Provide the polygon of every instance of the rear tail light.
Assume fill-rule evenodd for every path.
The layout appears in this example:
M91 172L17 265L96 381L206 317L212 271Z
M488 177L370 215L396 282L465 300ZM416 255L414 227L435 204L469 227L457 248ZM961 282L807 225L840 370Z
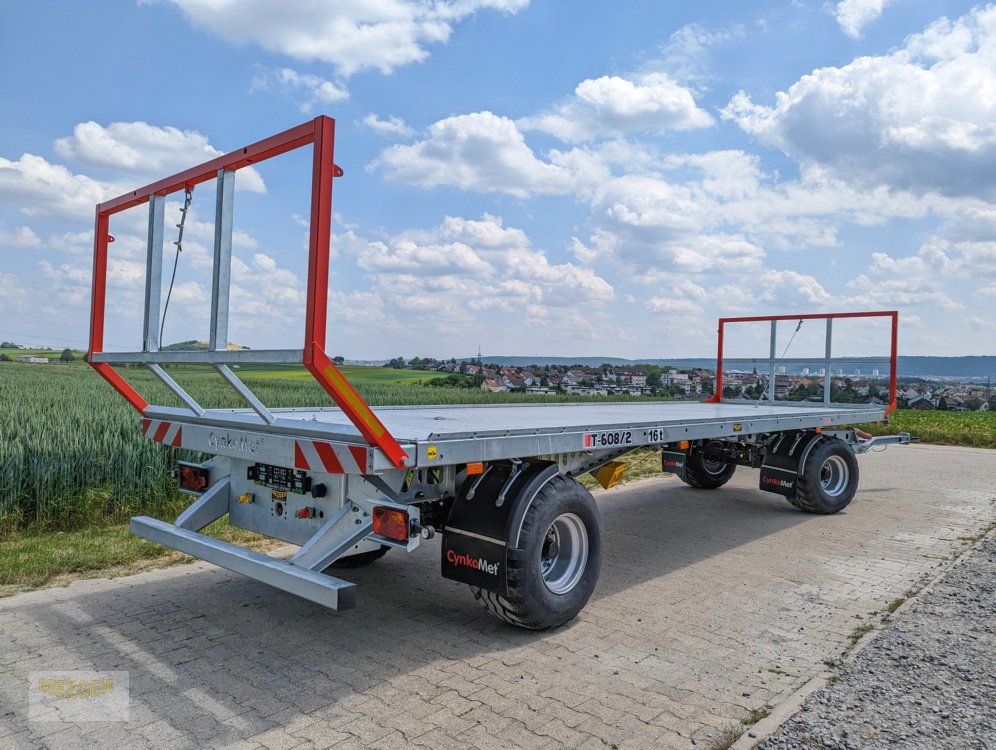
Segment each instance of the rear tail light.
M179 489L182 491L199 494L204 492L208 485L209 481L209 472L207 468L193 465L184 464L180 464L178 468L179 470Z
M400 542L407 542L409 538L409 518L408 511L380 506L375 506L373 510L372 519L372 528L374 534Z

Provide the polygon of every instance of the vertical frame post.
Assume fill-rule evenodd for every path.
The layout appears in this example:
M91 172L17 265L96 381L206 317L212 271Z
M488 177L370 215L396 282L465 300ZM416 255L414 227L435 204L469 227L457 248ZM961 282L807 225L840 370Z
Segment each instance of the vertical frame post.
M102 351L104 334L108 253L108 246L113 239L109 232L109 214L97 206L95 220L94 243L94 258L92 278L90 337L88 360L93 368L134 408L141 413L148 407L148 402L107 363L94 363L91 355Z
M724 339L725 319L720 319L718 323L718 338L717 351L716 374L716 384L714 389L714 393L710 398L705 399L704 403L720 403L722 399L723 365L724 347Z
M823 403L829 405L831 401L832 375L832 318L828 317L826 321L825 358L824 393Z
M886 409L886 417L897 408L897 380L898 358L898 310L891 312L891 331L892 335L890 361L890 402Z
M777 348L777 320L771 320L770 331L770 369L769 392L769 401L772 405L775 401L776 387L776 365L775 361Z
M210 345L211 350L226 350L228 342L229 300L230 293L235 171L222 168L217 173L214 255L212 283L212 295Z
M305 324L304 365L313 363L313 344L324 350L326 343L326 332L329 256L329 247L331 236L331 209L333 177L341 173L334 165L334 120L319 118L315 123L313 155L312 194L310 221L308 279L307 292L307 315Z
M143 352L157 352L161 346L159 335L162 277L162 264L164 233L164 214L166 195L150 195L149 208L148 241L146 275Z

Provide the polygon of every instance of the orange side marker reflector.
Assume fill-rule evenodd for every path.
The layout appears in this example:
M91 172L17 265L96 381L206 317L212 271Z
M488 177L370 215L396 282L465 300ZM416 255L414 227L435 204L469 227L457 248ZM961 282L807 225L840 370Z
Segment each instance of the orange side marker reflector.
M484 469L484 464L480 462L476 463L471 463L467 464L466 469L466 473L469 475L478 475L483 473Z
M681 450L686 450L688 449L690 445L689 441L680 441L680 442L679 446Z
M373 533L391 539L401 542L407 542L409 537L409 520L407 511L380 506L373 508L372 525Z
M817 433L822 433L823 430L822 427L815 427L814 430Z

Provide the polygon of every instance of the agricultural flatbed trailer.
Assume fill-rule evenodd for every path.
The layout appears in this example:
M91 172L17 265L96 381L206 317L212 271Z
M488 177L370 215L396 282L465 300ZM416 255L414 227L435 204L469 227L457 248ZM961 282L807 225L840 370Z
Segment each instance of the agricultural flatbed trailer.
M898 316L894 311L720 319L716 396L703 403L661 401L370 408L325 354L332 179L343 174L333 161L334 121L325 116L97 206L89 363L140 413L143 435L162 444L212 456L202 463L179 463L180 489L196 497L173 524L143 516L131 519L132 532L339 611L356 605L356 586L329 571L369 564L393 548L410 552L439 533L442 576L468 584L482 605L510 624L538 630L570 621L586 603L597 583L602 552L597 505L577 477L590 472L606 488L617 481L625 465L618 460L635 449L659 449L662 467L696 489L719 489L740 465L760 469L759 489L779 493L802 512L837 513L851 502L859 485L856 455L878 445L909 442L908 434L873 438L846 425L885 420L895 405ZM314 147L306 320L302 350L227 350L234 174L239 169L308 144ZM210 346L207 351L160 351L160 335L165 196L213 179L217 190ZM143 203L150 205L142 351L103 352L110 216ZM891 321L891 354L854 360L890 367L890 395L888 404L831 404L832 326L840 318L885 317ZM826 321L826 356L793 362L817 362L825 371L823 403L794 403L775 400L777 323L805 319ZM332 398L335 406L269 410L229 367L249 363L303 364ZM210 364L247 404L246 409L204 409L162 366L177 363ZM227 515L230 523L301 547L288 559L278 559L199 534L208 524ZM724 356L724 334L729 324L770 320L771 356L739 361ZM769 373L765 401L722 401L723 364L759 365ZM113 367L130 363L146 365L178 398L181 408L150 405Z

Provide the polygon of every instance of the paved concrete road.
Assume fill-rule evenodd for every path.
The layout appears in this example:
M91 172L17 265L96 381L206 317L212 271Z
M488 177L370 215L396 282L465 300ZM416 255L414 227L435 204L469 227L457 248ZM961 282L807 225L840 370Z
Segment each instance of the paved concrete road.
M863 456L860 495L845 512L828 518L801 514L779 497L756 491L757 473L742 469L729 486L716 491L693 491L674 479L646 479L599 495L606 539L602 576L594 598L574 624L539 635L510 629L477 608L467 588L438 578L438 544L429 543L409 558L396 551L354 577L360 584L360 607L338 614L201 563L112 580L85 581L0 601L0 747L271 747L589 748L708 747L720 731L746 716L749 709L780 701L841 651L861 617L903 594L994 517L996 451L914 446ZM130 722L52 723L26 720L29 670L128 670L131 696Z

